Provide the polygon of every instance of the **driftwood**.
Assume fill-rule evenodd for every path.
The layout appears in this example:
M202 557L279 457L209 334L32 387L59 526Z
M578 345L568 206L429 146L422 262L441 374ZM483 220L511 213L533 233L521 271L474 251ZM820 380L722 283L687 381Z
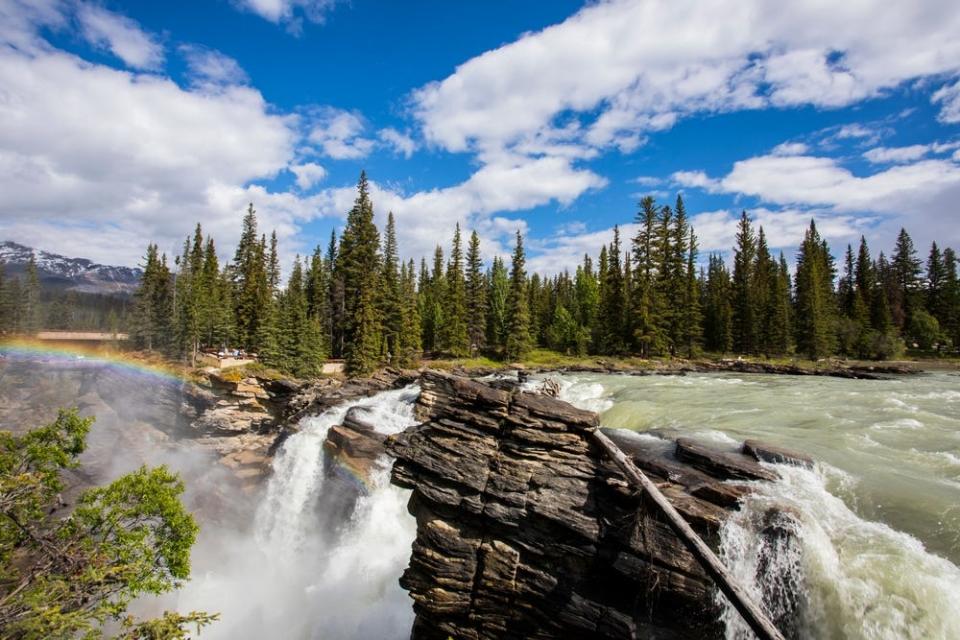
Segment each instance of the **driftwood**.
M657 506L667 519L668 523L738 611L760 640L784 640L783 636L776 628L764 612L737 582L716 556L658 489L617 446L614 442L599 429L595 429L592 433L594 440L611 458L631 482L643 490Z

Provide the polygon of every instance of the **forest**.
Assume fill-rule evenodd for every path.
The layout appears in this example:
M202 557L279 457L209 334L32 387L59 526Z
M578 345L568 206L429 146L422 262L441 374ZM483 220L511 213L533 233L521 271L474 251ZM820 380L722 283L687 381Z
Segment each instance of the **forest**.
M465 358L480 355L509 362L522 361L531 349L544 348L571 355L695 357L704 353L772 357L888 359L913 350L948 353L960 342L960 287L955 250L932 245L924 265L907 231L900 230L892 256L873 256L863 237L856 249L848 244L839 265L811 219L791 272L785 254L771 255L763 227L755 227L745 210L739 220L731 269L721 254L711 254L701 267L696 238L680 195L672 206L644 197L635 216L637 235L623 239L617 227L611 243L552 277L526 271L523 238L518 231L510 261L497 256L486 266L478 234L455 227L448 251L438 245L431 260L400 261L393 214L389 214L381 238L364 172L342 233L304 259L296 258L282 287L276 234L261 234L252 203L244 216L241 237L232 260L221 267L214 239L205 235L199 223L172 264L152 243L146 250L142 283L131 304L88 300L99 312L89 323L129 329L135 347L193 360L202 348L238 348L257 355L263 364L300 376L316 375L326 358L344 358L349 374L364 374L382 365L413 366L423 357ZM28 271L26 282L0 278L0 330L24 331L43 322L55 329L58 318L83 317L83 306L58 299L45 303Z
M636 215L638 235L624 241L616 228L612 243L600 248L596 262L588 255L575 268L550 277L526 272L523 239L518 232L510 264L496 256L486 269L477 232L466 238L457 225L448 252L438 245L430 263L399 260L393 215L389 215L381 241L364 173L341 237L332 236L326 248L317 247L310 259L294 261L285 287L281 288L276 236L258 235L255 209L249 206L233 262L220 268L213 238L205 238L199 225L176 262L176 278L155 245L148 247L143 284L136 297L133 332L139 346L187 356L203 346L236 345L259 355L263 363L304 376L315 373L324 357L345 358L350 373L365 373L382 364L414 365L422 355L465 357L480 354L510 361L522 360L530 349L540 347L577 355L692 356L702 352L773 356L794 354L813 359L834 355L882 360L902 353L905 341L921 349L946 349L960 341L960 292L955 251L932 246L925 270L909 235L901 230L892 256L872 256L864 238L856 250L849 246L839 267L812 221L799 250L792 276L785 255L771 256L762 227L755 229L745 211L740 219L731 272L720 254L709 255L707 268L699 269L697 241L680 195L672 207L644 197Z

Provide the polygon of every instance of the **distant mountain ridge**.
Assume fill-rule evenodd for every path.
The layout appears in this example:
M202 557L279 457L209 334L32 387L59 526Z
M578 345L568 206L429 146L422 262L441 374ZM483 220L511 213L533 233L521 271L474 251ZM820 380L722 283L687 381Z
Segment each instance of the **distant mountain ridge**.
M25 273L31 256L35 259L41 284L47 287L89 293L123 295L132 294L139 285L143 269L99 264L88 259L67 257L32 248L10 241L2 241L0 245L0 260L7 275L19 276Z

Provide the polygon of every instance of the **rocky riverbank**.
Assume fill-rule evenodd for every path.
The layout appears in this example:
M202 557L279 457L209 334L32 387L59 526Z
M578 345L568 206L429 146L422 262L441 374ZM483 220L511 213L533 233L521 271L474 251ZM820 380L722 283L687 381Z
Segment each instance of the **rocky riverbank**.
M417 413L425 422L385 441L387 451L395 458L391 481L412 490L409 509L417 520L418 534L401 585L411 593L416 616L412 637L418 640L457 638L722 638L714 585L655 509L628 486L620 472L604 458L588 436L598 425L597 416L541 394L521 393L445 373L423 372ZM726 480L771 480L777 475L757 459L800 462L788 452L753 442L743 453L718 452L689 441L656 441L613 429L607 433L657 483L664 494L703 538L716 547L720 527L748 488ZM377 444L354 425L348 424L330 435L340 453L367 458ZM792 544L789 513L770 512L764 534L778 537L782 548ZM793 618L790 607L776 622L789 633Z

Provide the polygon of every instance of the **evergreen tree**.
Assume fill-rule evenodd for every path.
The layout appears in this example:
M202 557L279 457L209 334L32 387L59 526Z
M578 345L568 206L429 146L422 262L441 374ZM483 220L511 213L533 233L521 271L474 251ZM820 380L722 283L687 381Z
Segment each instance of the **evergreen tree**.
M0 261L0 336L11 331L12 331L12 323L13 307L12 302L9 297L9 287L5 272L4 262Z
M623 338L623 320L625 311L624 298L624 285L621 258L621 245L619 231L619 227L615 225L613 242L609 246L607 252L607 268L605 272L605 279L601 292L599 317L602 324L599 346L601 352L605 354L616 354L623 353L625 349Z
M255 210L251 202L243 221L243 228L232 268L234 288L233 296L235 313L236 340L245 349L253 351L258 349L257 334L264 315L268 314L272 296L267 266L266 243L265 238L257 239L257 222Z
M789 270L784 256L781 251L779 259L779 266L775 267L774 282L770 290L770 301L766 307L769 314L767 351L771 355L784 355L790 351L792 330L791 323L791 303L790 294L791 286Z
M773 352L772 344L773 320L772 310L775 300L773 293L777 285L778 269L770 254L762 225L758 230L756 245L756 253L752 270L752 296L755 307L754 319L756 326L751 332L755 337L755 343L757 351L768 356Z
M487 283L483 272L479 237L476 231L472 231L467 253L466 276L466 294L467 330L471 351L475 352L485 347L487 308L487 299L486 295Z
M664 320L657 275L660 262L657 239L659 214L654 198L647 196L642 199L636 218L639 228L633 240L633 292L631 296L633 341L642 357L646 357L663 351L667 345L667 340L663 330Z
M891 263L893 275L895 297L890 301L893 320L902 331L910 326L913 312L922 306L920 286L921 263L918 257L911 238L905 229L901 229L898 235Z
M398 339L398 365L406 367L415 366L421 354L421 320L419 312L415 279L416 279L414 261L410 260L408 264L401 267L401 316L402 320L401 329Z
M376 367L382 341L382 331L377 298L380 279L379 233L373 221L374 214L366 174L362 171L358 184L358 195L347 219L347 223L340 242L338 262L343 281L345 325L344 330L344 347L347 372L351 375L365 375Z
M945 307L944 284L946 273L942 255L936 242L933 242L928 256L925 297L925 305L927 310L942 326L948 318Z
M450 259L447 265L446 278L446 288L443 306L445 312L442 336L443 350L455 357L462 357L470 354L470 341L468 333L466 298L466 287L463 268L463 257L460 226L458 222L455 228Z
M955 347L960 345L960 279L958 279L956 254L952 248L946 248L943 252L943 271L942 296L943 300L941 309L944 319L941 325L946 335Z
M582 338L585 343L582 349L578 348L578 353L586 352L589 348L599 306L599 289L590 256L585 254L583 264L577 268L574 285L576 317L580 328Z
M394 218L393 213L389 211L388 216L383 248L383 275L381 284L383 328L385 348L388 362L392 362L400 353L400 335L403 329L402 284L400 277L398 251Z
M754 269L757 252L756 240L751 223L746 211L743 211L740 219L734 252L734 267L732 284L733 290L733 349L740 353L753 354L757 349L757 328Z
M700 304L701 295L699 282L697 278L697 259L698 249L696 237L693 228L689 226L688 237L686 243L687 252L683 287L680 299L680 330L678 335L679 341L685 348L687 357L692 357L702 340L702 316ZM678 208L682 207L682 200L678 199Z
M507 333L505 343L505 356L507 360L514 361L523 358L530 349L530 334L529 329L530 323L527 292L527 279L525 269L525 255L521 235L518 229L516 233L516 243L511 265L509 287L509 295L507 303Z
M500 351L505 350L508 328L508 308L510 292L510 280L503 260L497 255L493 260L489 277L487 337L487 344Z
M733 343L732 305L731 301L732 285L729 272L720 254L711 254L709 258L707 277L704 289L704 328L705 348L709 351L723 353L731 351Z
M797 259L796 292L796 318L797 348L811 359L816 359L833 354L836 345L834 300L832 290L833 274L829 253L816 228L815 224L812 220L810 227L806 233Z

